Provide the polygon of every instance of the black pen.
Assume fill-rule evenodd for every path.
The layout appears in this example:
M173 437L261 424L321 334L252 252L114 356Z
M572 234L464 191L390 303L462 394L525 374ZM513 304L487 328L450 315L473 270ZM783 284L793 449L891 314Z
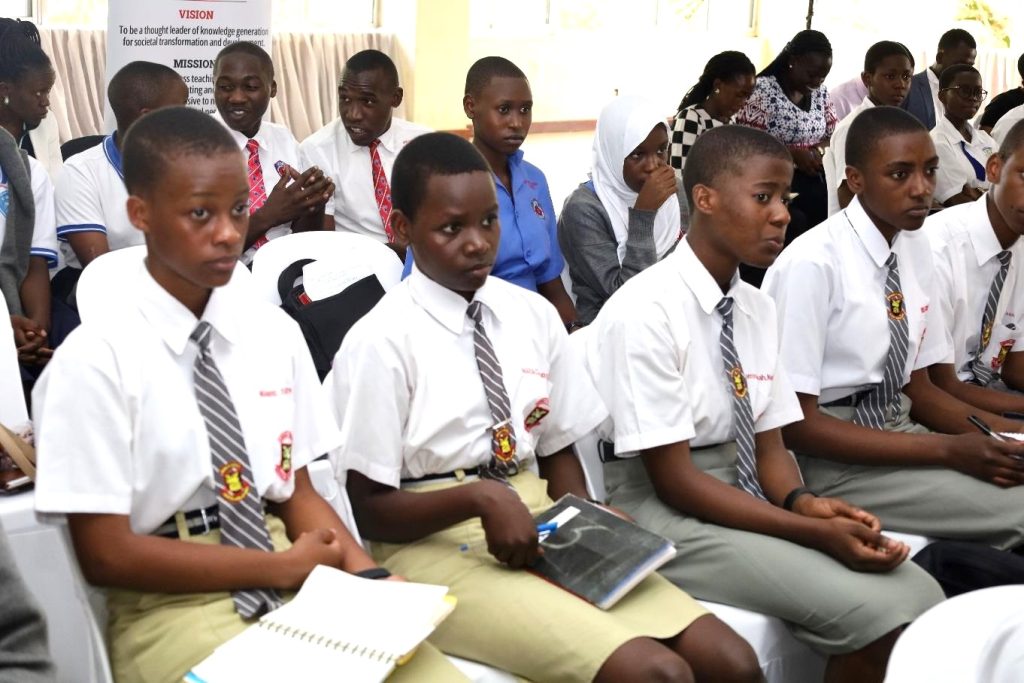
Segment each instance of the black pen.
M1006 442L1006 439L994 431L983 421L975 415L971 415L966 419L973 425L986 435L999 441Z

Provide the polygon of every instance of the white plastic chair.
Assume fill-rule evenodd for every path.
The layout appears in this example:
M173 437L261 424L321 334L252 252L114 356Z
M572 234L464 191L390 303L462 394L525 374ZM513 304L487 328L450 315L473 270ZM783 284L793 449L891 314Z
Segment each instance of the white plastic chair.
M118 302L131 295L133 290L125 284L131 281L127 278L135 273L145 259L147 252L146 245L138 245L106 253L98 257L83 270L77 285L76 298L80 317L83 322L99 319L117 313L120 309ZM236 266L228 287L250 287L251 275L246 267L240 261Z
M1024 661L1019 650L1005 648L1006 642L1024 643L1022 617L1024 613L1024 585L997 587L974 591L950 599L935 606L912 623L899 638L891 655L885 681L889 683L916 683L923 680L932 683L989 683L1024 680Z
M282 304L278 289L278 279L281 272L297 260L313 259L331 264L333 285L375 274L385 292L401 280L402 262L397 258L394 252L383 244L365 236L352 233L328 231L315 231L290 234L271 241L258 250L253 260L252 279L254 291L258 297L278 306Z

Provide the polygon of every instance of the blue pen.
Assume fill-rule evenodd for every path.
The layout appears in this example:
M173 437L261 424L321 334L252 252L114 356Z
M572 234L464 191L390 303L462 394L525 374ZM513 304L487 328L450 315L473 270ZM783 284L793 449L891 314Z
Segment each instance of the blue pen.
M537 532L543 536L541 539L542 540L558 529L558 522L549 522L547 523L539 524L536 528ZM470 548L470 544L462 544L460 547L460 552L467 552Z

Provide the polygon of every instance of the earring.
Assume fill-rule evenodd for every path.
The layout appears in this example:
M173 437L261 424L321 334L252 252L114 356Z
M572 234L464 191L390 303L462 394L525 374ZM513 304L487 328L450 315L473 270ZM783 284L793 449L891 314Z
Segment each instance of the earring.
M716 88L713 92L714 94L718 94L720 93L720 89Z
M9 96L5 96L3 101L4 107L9 106Z

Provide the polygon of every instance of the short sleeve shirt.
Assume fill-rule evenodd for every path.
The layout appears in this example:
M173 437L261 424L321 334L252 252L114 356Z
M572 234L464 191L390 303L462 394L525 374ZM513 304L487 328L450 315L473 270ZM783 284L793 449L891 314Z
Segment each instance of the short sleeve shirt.
M325 208L325 213L334 217L336 230L366 235L382 242L388 241L375 196L369 147L355 145L339 117L304 140L300 146L300 156L304 169L316 165L332 178L335 184L335 193ZM381 143L377 150L385 174L389 181L396 156L412 139L430 131L430 129L393 116L389 129L380 138Z
M109 135L99 144L69 158L57 181L55 198L56 202L57 237L60 242L61 254L66 265L81 269L81 264L68 242L69 234L92 232L105 234L110 251L144 244L144 235L129 220L126 207L128 195L124 182L122 159L113 135Z
M28 157L29 168L35 213L32 238L29 255L45 259L50 269L56 268L58 262L57 239L55 232L54 203L54 189L49 177L42 164L32 157ZM6 224L10 203L10 190L7 176L0 167L0 243L2 245L6 230Z
M733 338L749 395L757 433L802 420L802 410L779 362L776 311L771 299L736 276L725 295L684 238L672 254L625 283L607 303L587 330L586 357L587 369L611 415L616 454L629 457L645 449L687 440L694 448L735 440L733 409L734 377L725 371L720 342L722 317L715 309L724 295L733 298Z
M35 506L42 512L126 514L135 533L150 533L178 511L210 506L216 501L215 488L225 483L214 477L206 426L195 400L192 366L199 351L188 338L199 322L190 311L163 289L140 263L137 273L123 288L130 300L118 327L84 321L58 349L34 391L38 462ZM230 284L214 291L201 318L213 326L211 351L237 411L258 494L268 501L286 501L294 492L294 471L338 445L337 433L305 343L296 324L277 308L250 298L242 285Z
M901 386L908 382L911 372L942 361L947 351L941 317L932 309L935 274L928 237L920 230L900 232L890 246L865 212L856 197L848 207L793 241L767 271L761 288L775 300L779 322L781 359L793 388L799 393L819 396L820 403L828 403L881 383L889 342L888 302L884 290L889 268L885 265L891 251L897 255L905 312L908 321L909 345Z
M952 363L961 381L974 378L969 368L982 343L982 322L992 283L1001 267L998 256L1003 249L995 235L988 213L988 197L984 196L976 201L948 208L929 217L923 229L931 242L936 271L936 305L941 312L947 334L948 354L944 362ZM1010 247L1011 260L996 308L987 344L981 351L980 358L997 374L1010 351L1024 351L1024 345L1016 346L1024 334L1024 284L1021 280L1021 270L1024 266L1024 244L1019 240Z
M337 467L356 470L382 484L398 488L401 480L480 466L490 460L493 420L474 352L474 324L467 315L468 303L462 296L441 286L414 267L410 277L388 292L378 305L351 328L335 358L330 383L334 408L343 432ZM607 413L591 389L578 380L583 377L582 359L568 351L568 336L553 307L539 295L490 276L473 298L482 303L482 323L495 352L511 406L511 422L517 441L517 457L526 468L539 456L551 455L572 444L603 421Z
M985 166L989 157L997 150L998 146L990 135L979 129L974 129L970 123L965 124L971 128L972 138L969 143L946 117L942 116L930 133L934 142L939 160L939 166L936 178L935 198L942 203L962 191L964 184L987 191L990 185L986 177Z

